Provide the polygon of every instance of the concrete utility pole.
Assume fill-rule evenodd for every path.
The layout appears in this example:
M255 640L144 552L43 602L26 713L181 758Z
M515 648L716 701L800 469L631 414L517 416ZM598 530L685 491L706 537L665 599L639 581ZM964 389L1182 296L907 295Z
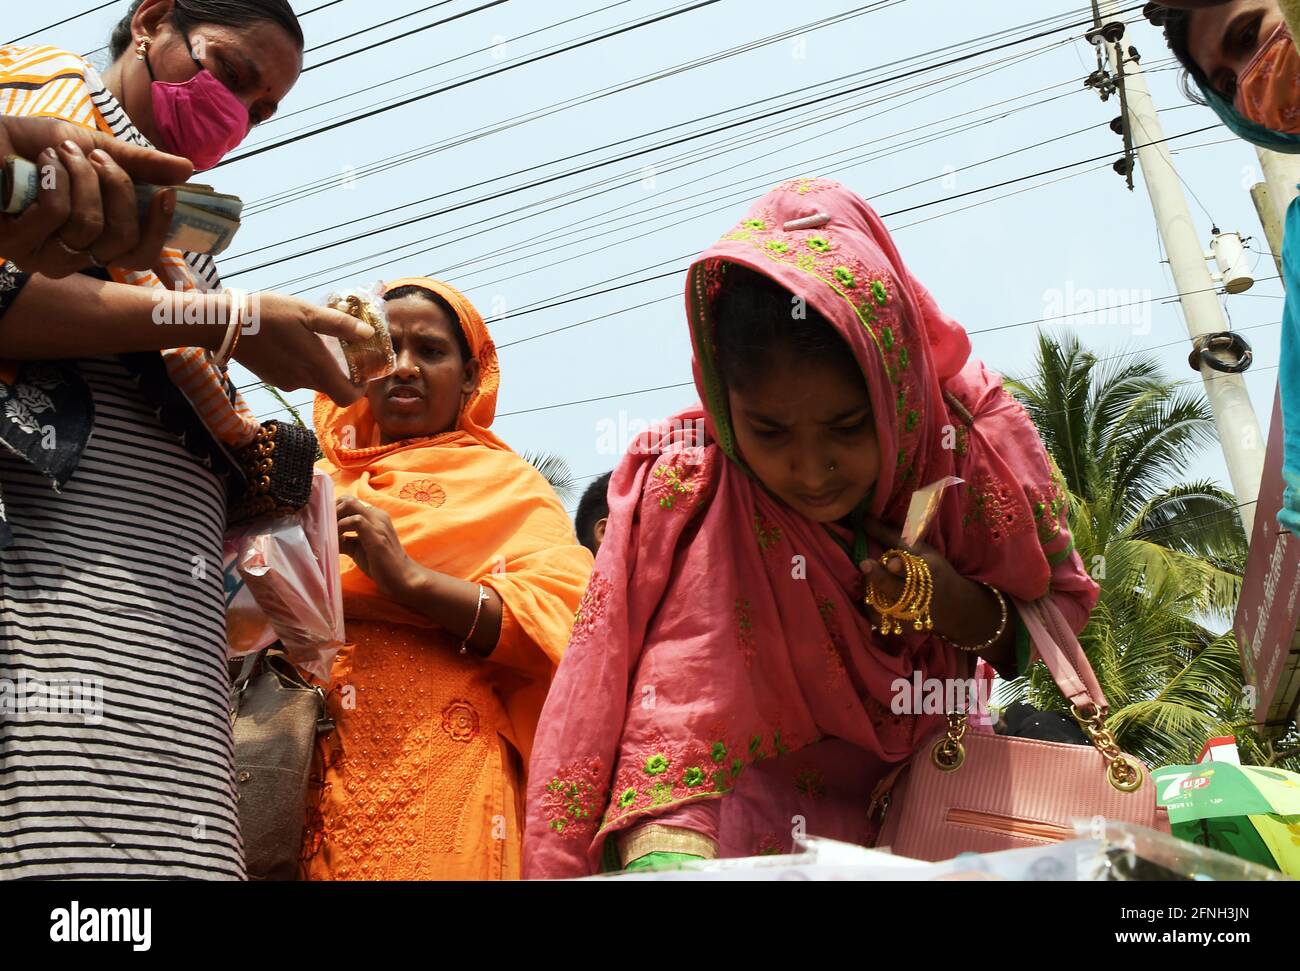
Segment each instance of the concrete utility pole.
M1128 47L1123 36L1101 42L1117 86L1121 81L1126 128L1136 152L1178 292L1188 331L1193 340L1229 330L1205 256L1206 246L1196 228L1140 64L1127 54ZM1200 369L1247 538L1253 534L1254 514L1264 467L1266 445L1242 375L1221 373L1202 363ZM1099 0L1099 25L1123 22L1120 0Z
M1279 275L1283 276L1283 268L1281 258L1281 250L1284 234L1284 224L1276 209L1269 184L1261 181L1251 188L1252 199L1264 230L1269 250L1273 255L1274 263Z
M1285 226L1285 217L1291 203L1297 195L1297 183L1300 183L1300 156L1277 153L1261 148L1256 148L1268 190L1279 220Z

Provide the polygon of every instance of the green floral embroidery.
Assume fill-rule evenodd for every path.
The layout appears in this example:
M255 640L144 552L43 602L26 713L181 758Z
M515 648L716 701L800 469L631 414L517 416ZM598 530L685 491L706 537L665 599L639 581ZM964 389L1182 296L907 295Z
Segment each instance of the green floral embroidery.
M749 612L752 606L748 600L741 598L735 601L734 610L737 632L738 644L747 666L750 664L755 649L753 631L753 623Z
M908 433L914 431L920 420L920 413L914 410L907 413L905 424L905 428Z
M888 291L884 282L880 280L874 280L871 285L871 293L877 304L882 307L888 305Z
M907 460L907 453L905 449L899 449L896 460L896 466L898 470L903 469Z
M560 810L563 814L549 821L550 828L557 833L562 833L570 821L577 823L592 816L596 792L595 787L588 782L575 782L554 778L546 787L548 792L559 795L563 802Z
M720 764L726 760L728 753L728 749L724 742L719 741L714 743L711 753L711 758L715 763Z
M663 508L669 510L673 509L678 498L692 494L695 490L694 486L682 480L679 470L673 467L661 466L654 470L654 477L663 480L666 484L667 494L660 498L659 505Z
M1034 517L1040 543L1045 546L1053 542L1061 533L1061 517L1068 509L1068 501L1065 491L1063 479L1054 459L1049 455L1052 481L1044 487L1030 487L1028 492L1035 501L1034 508Z
M807 247L814 252L824 254L830 252L832 247L830 241L824 237L817 236L809 238L806 242Z
M807 253L796 255L795 265L801 270L807 273L813 273L817 267L817 262L815 257Z
M789 250L789 245L782 241L772 241L767 244L767 248L772 252L779 254L786 254Z
M653 806L664 805L673 801L674 796L672 784L667 782L657 783L651 787L650 794Z
M638 793L635 788L627 788L621 795L618 802L619 807L625 809L631 806L637 799Z
M857 287L857 281L855 276L845 267L838 267L833 270L833 275L836 281L849 290Z
M904 346L899 350L898 359L900 368L907 369L910 365L910 356L907 348Z
M881 340L886 352L892 352L895 342L895 338L893 329L889 327L885 327L881 333Z
M644 771L649 775L656 776L664 774L668 769L670 765L670 761L665 755L657 754L647 760L644 767Z
M702 785L706 780L706 775L702 769L698 767L691 767L685 770L682 781L687 788L696 788Z
M778 757L785 755L788 751L788 748L781 742L781 733L779 730L774 732L774 749Z
M753 219L744 221L742 224L745 228L756 231L762 231L767 228L765 222L760 219Z
M907 403L907 393L906 388L900 388L896 402L897 411L900 415L903 414L906 409Z
M744 768L744 760L737 758L732 761L731 770L731 774L733 781L740 776Z
M782 532L779 527L769 521L760 513L756 513L753 522L754 530L760 548L765 552L775 546L782 539Z
M819 614L824 624L828 624L831 619L833 619L836 613L835 603L828 598L817 597L817 605Z

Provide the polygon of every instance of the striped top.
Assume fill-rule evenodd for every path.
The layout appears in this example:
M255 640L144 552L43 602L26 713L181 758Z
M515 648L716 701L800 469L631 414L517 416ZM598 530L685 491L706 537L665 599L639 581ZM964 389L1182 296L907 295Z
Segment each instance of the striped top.
M129 370L114 357L72 362L94 393L95 429L76 472L59 493L31 466L0 448L0 479L13 524L13 542L0 553L0 878L243 879L244 867L234 786L221 555L226 512L223 485L162 426Z

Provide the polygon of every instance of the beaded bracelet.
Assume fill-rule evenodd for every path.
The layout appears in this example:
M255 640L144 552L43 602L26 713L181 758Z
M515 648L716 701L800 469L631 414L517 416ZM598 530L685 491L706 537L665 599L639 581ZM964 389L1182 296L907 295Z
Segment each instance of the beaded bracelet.
M1005 634L1009 618L1009 608L1005 597L999 590L986 583L981 584L992 592L997 599L1001 610L1001 619L996 633L985 642L977 646L969 647L953 643L959 650L969 653L982 653L993 647Z
M488 594L485 588L480 583L479 588L479 594L474 621L459 650L460 655L467 655L469 652L469 645L476 631L481 615L483 603L488 599Z

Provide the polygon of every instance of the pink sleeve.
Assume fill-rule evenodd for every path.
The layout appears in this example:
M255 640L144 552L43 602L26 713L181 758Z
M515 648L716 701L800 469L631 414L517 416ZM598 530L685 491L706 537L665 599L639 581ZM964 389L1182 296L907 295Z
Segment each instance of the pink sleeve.
M719 841L721 799L707 799L679 805L667 813L652 818L649 822L666 826L690 830L708 838L716 843Z

